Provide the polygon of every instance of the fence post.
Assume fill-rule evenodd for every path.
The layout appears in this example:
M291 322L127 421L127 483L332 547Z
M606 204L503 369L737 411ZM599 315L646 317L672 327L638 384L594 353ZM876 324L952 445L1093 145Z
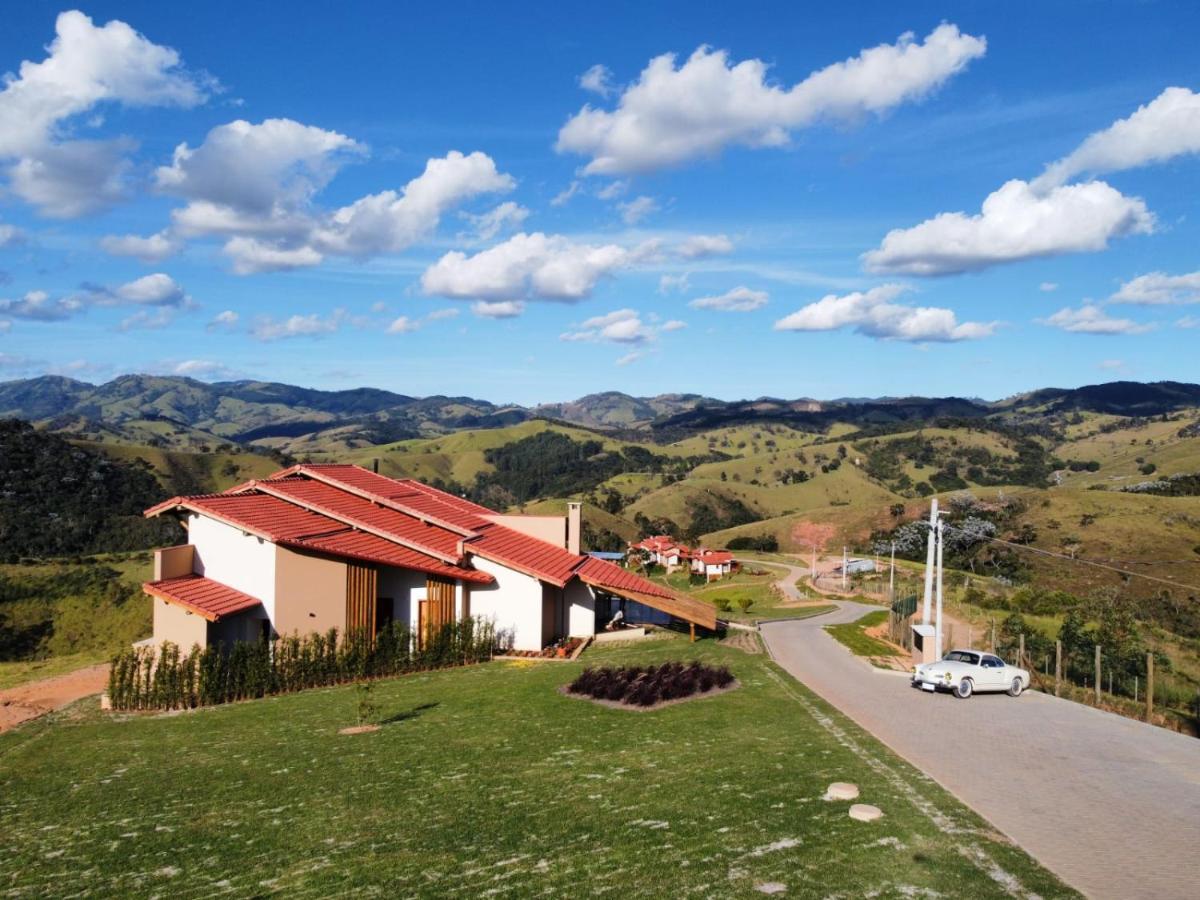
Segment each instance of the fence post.
M1098 706L1101 701L1101 685L1102 673L1101 669L1102 649L1098 643L1095 647L1095 699Z
M972 626L968 623L967 630L967 649L973 649L972 632Z
M994 617L990 621L990 645L989 650L993 655L995 652L995 626Z
M1153 713L1154 695L1154 664L1153 653L1147 652L1147 679L1146 702L1146 715L1147 721L1150 721Z
M1025 665L1025 636L1023 632L1019 636L1018 666L1023 668Z
M1062 676L1062 644L1061 640L1056 640L1055 665L1055 697L1060 696L1060 684Z

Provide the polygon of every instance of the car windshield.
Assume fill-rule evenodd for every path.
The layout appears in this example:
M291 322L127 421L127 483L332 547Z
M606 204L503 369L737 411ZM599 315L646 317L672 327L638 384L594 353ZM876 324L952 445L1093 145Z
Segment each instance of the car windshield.
M976 665L980 662L978 654L962 651L952 651L943 659L950 662L958 662Z

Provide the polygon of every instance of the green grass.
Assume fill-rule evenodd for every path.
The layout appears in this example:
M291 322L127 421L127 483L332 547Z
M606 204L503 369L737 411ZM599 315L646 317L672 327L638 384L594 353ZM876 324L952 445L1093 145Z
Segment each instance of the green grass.
M108 662L113 654L103 650L90 650L78 653L51 657L43 660L27 661L8 661L0 662L0 690L11 688L29 682L53 677L65 674L100 663Z
M868 613L853 623L825 626L826 631L856 655L869 657L892 656L897 652L891 645L867 635L864 630L880 625L887 620L888 613L885 609Z
M782 882L791 896L944 895L1009 898L1003 878L1044 897L1073 895L1055 878L940 788L760 656L673 636L644 645L587 652L578 664L494 664L380 682L373 693L388 724L372 735L339 736L336 729L356 723L356 688L335 688L176 715L108 717L91 701L0 736L0 812L5 834L0 857L6 890L18 894L235 895L337 896L354 893L440 897L610 894L623 897L709 895L759 897L755 884ZM585 664L640 664L693 657L730 666L742 685L732 692L645 713L611 709L557 693ZM886 815L874 825L849 820L846 805L820 799L832 781L853 781Z

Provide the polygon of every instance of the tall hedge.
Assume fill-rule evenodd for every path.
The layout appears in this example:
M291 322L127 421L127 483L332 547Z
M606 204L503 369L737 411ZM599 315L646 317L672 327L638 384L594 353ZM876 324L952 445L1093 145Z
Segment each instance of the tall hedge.
M337 629L305 636L193 648L185 654L176 645L165 641L160 648L141 647L120 652L112 661L107 692L115 710L136 710L193 708L373 678L481 662L491 658L495 641L493 625L483 620L465 619L439 627L420 641L408 626L393 622L372 640L365 635L351 633L340 638Z

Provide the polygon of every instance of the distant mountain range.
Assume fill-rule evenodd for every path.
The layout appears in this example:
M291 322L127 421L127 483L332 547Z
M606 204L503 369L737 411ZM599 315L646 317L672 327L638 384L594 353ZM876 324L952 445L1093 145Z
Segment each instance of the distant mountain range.
M535 418L548 418L599 430L642 433L659 438L734 424L771 422L818 430L836 421L881 426L943 418L974 418L1003 415L1020 419L1076 411L1144 417L1200 405L1200 384L1115 382L1072 389L1046 388L994 402L954 397L859 398L835 400L761 398L728 402L692 393L637 397L618 392L591 394L571 402L542 404L534 407L502 406L470 397L415 397L372 388L324 391L271 382L245 381L206 383L183 377L127 375L97 386L57 375L0 383L0 416L30 420L45 428L95 439L174 444L209 442L251 443L336 433L339 440L375 444L460 430L502 427Z

